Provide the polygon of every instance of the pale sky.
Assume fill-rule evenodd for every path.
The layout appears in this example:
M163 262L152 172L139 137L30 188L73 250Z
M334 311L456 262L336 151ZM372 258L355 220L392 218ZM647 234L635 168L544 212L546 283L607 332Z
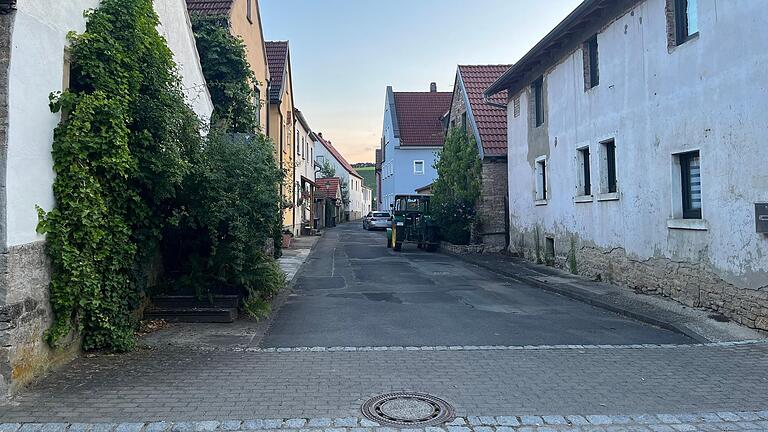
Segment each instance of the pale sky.
M260 0L264 36L268 40L289 40L290 44L295 102L315 132L323 132L350 162L372 162L381 137L386 86L392 85L395 91L428 91L430 82L437 82L439 91L452 91L457 64L513 64L574 9L582 0Z

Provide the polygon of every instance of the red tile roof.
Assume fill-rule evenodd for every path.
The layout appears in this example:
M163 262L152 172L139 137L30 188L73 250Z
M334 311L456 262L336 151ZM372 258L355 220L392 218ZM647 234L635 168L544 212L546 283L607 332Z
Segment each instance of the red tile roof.
M213 15L229 15L234 0L186 0L188 10L190 14Z
M288 41L267 41L265 44L268 66L271 79L270 94L270 102L279 102L282 92L283 78L288 59Z
M394 92L395 108L400 134L400 146L442 146L444 142L444 132L440 119L450 108L452 92Z
M331 178L322 178L316 179L316 196L320 198L326 198L337 199L340 189L340 179L336 177Z
M506 110L486 104L483 98L484 91L512 66L510 65L459 65L459 71L471 108L473 116L479 132L485 156L507 156L507 115ZM490 98L490 102L507 105L506 94L500 93Z
M339 162L349 173L349 174L361 179L364 178L358 174L354 167L340 154L336 148L332 145L330 140L325 140L319 132L317 135L316 133L317 138L325 147Z

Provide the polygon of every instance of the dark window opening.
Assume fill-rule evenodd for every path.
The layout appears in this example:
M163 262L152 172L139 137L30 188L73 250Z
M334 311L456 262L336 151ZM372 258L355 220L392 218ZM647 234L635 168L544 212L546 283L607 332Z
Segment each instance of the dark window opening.
M467 128L467 113L465 112L463 113L462 114L461 121L462 127L466 132Z
M609 193L617 193L616 159L615 150L616 150L615 141L611 140L602 144L605 146L606 164L607 171L606 169L607 191Z
M535 127L543 126L544 120L543 81L543 77L541 77L534 82L532 87L534 100Z
M546 237L545 254L545 264L552 267L555 263L555 242L554 238L550 237Z
M583 149L579 150L581 158L583 180L582 181L582 195L592 195L591 187L590 158L590 152L588 147Z
M251 23L252 24L253 23L252 14L252 4L253 0L246 0L246 16L250 24Z
M539 193L537 198L540 200L548 200L547 181L547 167L545 159L537 162L539 180L538 188Z
M698 8L697 6L698 0L675 0L675 29L676 45L681 45L698 33Z
M588 88L592 88L599 85L599 61L598 46L597 35L596 35L586 42L586 47L588 59Z
M687 153L679 155L681 172L683 215L684 219L702 219L702 193L701 182L700 155L698 151Z

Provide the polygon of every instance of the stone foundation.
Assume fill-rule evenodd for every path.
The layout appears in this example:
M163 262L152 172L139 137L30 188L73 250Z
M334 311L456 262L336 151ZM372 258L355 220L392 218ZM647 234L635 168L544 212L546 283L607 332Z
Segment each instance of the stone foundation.
M52 320L49 300L50 264L45 251L45 242L37 242L18 246L13 246L0 256L3 296L0 301L0 400L44 373L52 367L65 362L76 356L79 345L73 339L67 348L53 350L43 341L43 334L50 325Z
M690 307L702 308L721 314L738 323L757 330L768 331L768 286L749 288L741 288L723 280L709 264L677 261L664 257L640 258L631 256L622 248L604 249L585 244L573 238L555 238L559 247L555 249L554 256L547 256L546 236L534 233L514 233L510 251L529 260L558 267L591 278L631 289L639 293L664 296Z

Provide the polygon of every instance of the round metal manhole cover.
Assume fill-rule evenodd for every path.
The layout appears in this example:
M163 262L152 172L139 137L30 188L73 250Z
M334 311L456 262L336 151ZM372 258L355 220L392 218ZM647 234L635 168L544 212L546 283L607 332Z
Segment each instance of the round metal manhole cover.
M452 420L454 416L453 408L444 400L428 394L408 392L397 392L374 397L363 404L362 413L368 419L383 425L396 426L434 426Z

